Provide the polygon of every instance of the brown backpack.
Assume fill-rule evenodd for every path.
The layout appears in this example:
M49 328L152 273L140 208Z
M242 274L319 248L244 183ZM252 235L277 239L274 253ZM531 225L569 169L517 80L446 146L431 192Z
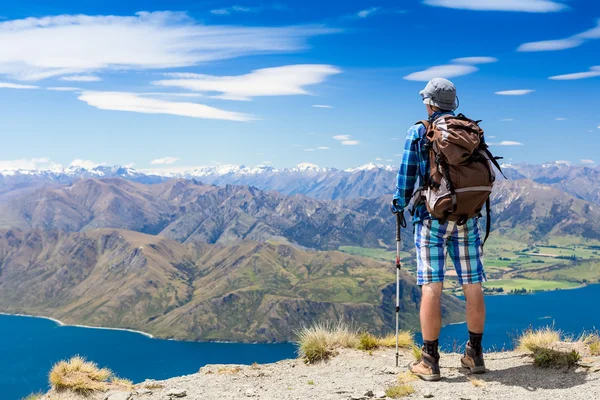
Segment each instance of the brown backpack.
M420 121L427 129L425 146L429 149L430 175L426 176L421 188L415 193L415 203L425 202L429 214L443 224L449 221L454 221L461 225L466 223L469 219L479 215L485 205L488 216L485 240L489 235L491 220L489 215L490 209L489 199L495 180L495 175L492 164L501 171L496 158L491 154L483 140L483 130L478 126L479 121L474 121L461 114L457 115L445 114L432 121Z

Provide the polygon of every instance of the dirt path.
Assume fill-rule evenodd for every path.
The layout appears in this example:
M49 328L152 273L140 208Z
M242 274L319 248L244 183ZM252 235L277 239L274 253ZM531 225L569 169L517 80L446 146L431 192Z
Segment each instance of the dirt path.
M375 396L398 382L398 374L404 372L412 357L407 352L402 355L399 369L395 367L394 350L382 350L371 353L343 349L340 354L327 362L307 366L299 360L287 360L273 364L249 366L213 365L203 367L197 374L160 381L147 381L137 386L139 391L112 397L103 395L101 399L119 400L124 399L162 400L175 399L168 392L175 390L185 390L185 400L262 399L266 400L305 399L330 400L367 399L370 390ZM441 361L443 381L435 383L428 383L418 380L409 383L416 391L407 398L423 398L430 395L435 399L547 399L555 400L600 399L600 357L586 358L581 362L587 366L569 370L547 370L534 367L529 356L514 352L487 354L486 362L489 371L486 375L471 376L459 367L459 354L443 354ZM59 398L48 395L47 399Z

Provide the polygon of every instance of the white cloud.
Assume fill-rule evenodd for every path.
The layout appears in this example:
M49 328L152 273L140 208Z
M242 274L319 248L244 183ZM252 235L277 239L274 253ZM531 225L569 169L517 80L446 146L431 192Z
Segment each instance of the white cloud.
M384 161L389 162L394 162L394 160L392 159L387 159Z
M521 146L524 144L519 142L513 141L502 141L498 143L490 143L491 146Z
M590 159L582 159L579 161L583 164L587 164L591 165L595 164L595 161Z
M591 67L589 71L585 72L574 73L568 74L563 75L553 76L548 79L553 80L575 80L592 78L596 77L600 77L600 66Z
M321 146L317 147L317 150L329 150L329 147L325 146Z
M533 92L534 92L534 90L524 89L522 90L515 90L501 91L495 92L496 95L511 96L521 96L529 94Z
M511 122L515 120L512 118L504 118L499 121L506 122Z
M359 144L360 142L355 140L351 140L351 136L349 135L337 135L332 137L334 138L332 139L339 141L342 145L347 146L354 146Z
M180 158L172 157L165 157L163 158L155 159L151 161L151 164L154 165L169 165L174 163L178 161L179 159Z
M497 58L491 57L465 57L461 58L453 59L452 62L460 64L476 65L481 64L495 63L499 61Z
M383 159L378 157L374 160L377 161L383 161Z
M20 170L38 170L42 169L47 170L49 169L59 171L62 169L62 166L53 162L48 158L33 158L31 159L3 160L0 160L0 173L5 173L3 174L14 172Z
M559 117L554 119L557 121L566 121L567 119L568 118Z
M395 157L401 157L404 155L402 154L395 154Z
M557 160L556 159L555 164L564 165L570 166L572 164L568 161L564 160Z
M105 70L125 70L160 69L191 66L206 62L259 54L287 53L307 49L307 38L318 35L339 32L339 30L316 26L267 27L214 26L201 25L184 13L168 12L140 12L132 16L108 16L64 15L0 21L0 74L20 80L38 80L51 77L90 73Z
M350 135L338 135L331 137L335 140L342 141L346 140L350 140Z
M591 29L564 39L539 41L522 44L517 50L523 52L548 51L556 51L574 48L580 46L589 40L600 39L600 19L598 19L596 27Z
M495 136L487 136L487 138L491 139L495 139L497 137Z
M470 65L442 65L440 66L435 66L419 72L412 73L404 77L405 80L414 81L428 81L434 78L438 77L447 78L451 78L470 74L478 71L479 69L477 67Z
M65 76L60 78L60 80L66 81L81 82L97 82L102 80L100 77L92 75L75 75L71 76Z
M38 87L39 86L27 85L17 84L5 82L0 82L0 88L17 89L37 89Z
M309 94L304 87L323 82L328 76L342 73L339 69L330 65L306 64L304 65L292 65L255 70L248 74L236 76L216 76L186 73L173 73L167 75L176 79L160 80L152 83L156 85L182 88L202 92L219 93L215 98L231 100L251 100L252 97L265 96L301 95Z
M505 11L542 13L551 12L555 12L565 10L567 6L559 2L548 0L424 0L424 3L431 6L482 11Z
M328 109L332 109L333 107L334 106L326 105L312 105L313 108L319 108Z
M534 42L526 43L523 44L518 47L517 51L522 52L532 52L551 51L555 51L568 49L573 48L580 46L583 42L582 40L572 39L561 39L559 40L550 40Z
M381 10L381 7L371 7L371 8L363 10L362 10L356 14L360 18L366 18L377 13Z
M187 102L175 102L141 97L138 94L125 92L109 92L85 91L77 98L91 106L104 110L128 111L133 112L153 114L166 114L196 118L228 120L233 121L250 121L256 119L251 115L227 111L200 104Z
M47 87L46 90L55 91L78 91L82 89L75 87L74 87Z
M313 148L312 148L308 148L303 150L306 152L313 152L317 150Z
M88 170L101 166L106 165L105 163L98 163L90 160L76 159L70 164L70 167L75 168L82 168Z
M235 6L218 9L214 9L210 11L212 14L219 15L229 15L233 13L244 13L257 12L258 8L247 7L239 6Z

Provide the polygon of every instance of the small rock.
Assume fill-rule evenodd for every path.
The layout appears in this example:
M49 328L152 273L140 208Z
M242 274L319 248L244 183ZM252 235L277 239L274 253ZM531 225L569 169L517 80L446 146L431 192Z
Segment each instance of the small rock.
M386 367L381 370L381 372L384 374L395 374L397 372L395 368L390 367Z
M168 397L172 397L179 398L187 396L187 394L186 390L175 388L174 389L170 389L166 394Z
M255 397L256 395L256 391L253 389L248 389L245 391L245 395L248 397Z
M350 397L350 400L365 400L365 397L360 395L354 395Z
M424 389L422 392L423 397L426 398L432 398L434 397L432 393L429 389Z
M364 397L370 397L368 398L374 397L374 394L372 390L367 391L364 395Z
M378 391L374 393L374 397L377 399L384 399L386 398L386 394L385 391Z
M138 389L136 392L137 395L140 396L147 395L151 395L153 392L151 390L147 389Z
M105 397L105 400L129 400L131 396L131 393L125 392L117 392L119 393L114 393L110 394Z

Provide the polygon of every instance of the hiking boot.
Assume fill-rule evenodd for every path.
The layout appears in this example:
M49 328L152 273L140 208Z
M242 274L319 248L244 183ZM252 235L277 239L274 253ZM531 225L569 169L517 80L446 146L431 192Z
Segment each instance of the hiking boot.
M482 350L478 355L475 349L474 349L467 343L464 355L461 359L461 366L470 370L471 373L477 374L481 374L486 372Z
M421 379L427 381L438 381L441 379L439 363L439 355L437 358L423 352L420 360L412 362L409 366L409 370L415 375Z

